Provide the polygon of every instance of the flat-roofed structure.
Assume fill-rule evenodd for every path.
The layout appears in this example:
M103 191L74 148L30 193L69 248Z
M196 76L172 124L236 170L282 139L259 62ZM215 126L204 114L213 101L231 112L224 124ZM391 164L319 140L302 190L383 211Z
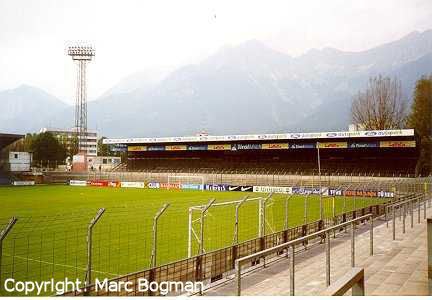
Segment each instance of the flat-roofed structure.
M129 170L162 171L166 170L177 171L194 171L232 170L250 172L296 172L311 173L317 170L317 159L319 151L322 171L330 173L347 173L354 172L388 176L392 173L396 175L414 174L418 156L418 148L415 134L413 129L397 130L351 131L303 133L258 134L252 135L200 136L149 138L133 138L105 139L103 143L111 145L114 149L127 151L128 155L127 165Z

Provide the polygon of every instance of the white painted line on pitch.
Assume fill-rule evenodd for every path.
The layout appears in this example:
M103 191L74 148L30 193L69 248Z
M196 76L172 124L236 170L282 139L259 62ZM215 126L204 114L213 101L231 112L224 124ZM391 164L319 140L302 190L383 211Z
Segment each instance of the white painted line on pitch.
M16 255L13 256L8 254L3 254L3 255L20 259L24 260L28 260L41 263L59 266L70 268L79 269L85 271L87 270L84 268L70 265L53 263L52 262L44 261L36 259L28 258ZM107 274L115 276L121 276L118 274L114 274L114 273L92 270L92 272L104 274Z

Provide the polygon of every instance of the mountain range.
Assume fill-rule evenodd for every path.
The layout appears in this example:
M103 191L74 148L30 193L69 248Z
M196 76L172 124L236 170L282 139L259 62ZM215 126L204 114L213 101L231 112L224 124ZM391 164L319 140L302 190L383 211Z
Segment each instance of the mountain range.
M262 133L275 132L345 130L350 122L350 108L353 95L366 87L369 77L380 74L400 78L407 101L411 98L416 81L423 75L432 74L432 30L421 32L413 32L398 40L362 52L347 52L332 48L312 49L303 55L295 57L273 50L260 41L252 40L236 46L225 47L196 65L186 65L175 70L155 72L155 76L149 76L148 72L135 74L123 80L99 98L88 103L89 128L96 128L101 135L112 137L163 136L192 135L204 130L213 135L224 134ZM0 92L0 132L36 132L42 127L68 128L73 125L74 107L66 104L36 87L21 86L15 89Z

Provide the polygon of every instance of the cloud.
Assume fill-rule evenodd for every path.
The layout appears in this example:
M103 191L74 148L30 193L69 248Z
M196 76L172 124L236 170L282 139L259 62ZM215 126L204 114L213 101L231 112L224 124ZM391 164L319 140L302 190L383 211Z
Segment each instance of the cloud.
M18 0L0 0L0 68L7 71L0 73L0 89L10 88L25 83L38 86L71 103L74 93L74 65L64 52L67 42L79 40L91 41L96 47L96 58L89 68L89 99L97 97L129 74L158 66L178 66L199 61L227 44L237 44L250 39L263 40L273 47L297 56L310 48L335 47L340 49L354 51L367 49L381 43L397 39L413 30L424 30L432 27L432 0L406 0L356 1L352 0L306 1L199 1L149 1L119 0L115 1L51 0L30 1Z

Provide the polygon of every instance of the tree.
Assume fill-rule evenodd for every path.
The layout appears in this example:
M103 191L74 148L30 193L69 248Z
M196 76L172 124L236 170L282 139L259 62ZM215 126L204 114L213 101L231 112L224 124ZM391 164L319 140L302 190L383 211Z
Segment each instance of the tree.
M32 143L31 150L33 153L33 157L34 161L49 161L54 163L56 161L64 161L66 157L66 149L52 134L48 132L44 132L39 134L35 136Z
M432 76L428 77L424 76L417 81L413 97L411 111L407 119L407 127L414 128L419 138L420 143L419 147L420 149L420 156L416 166L416 175L425 175L430 174L431 168L431 162L432 156L431 147L432 143L431 139L432 127L432 116L431 118L432 110Z
M103 139L106 139L106 137L102 137L98 140L97 145L98 155L101 156L113 156L113 153L110 148L108 144L103 144Z
M406 103L402 92L401 83L397 78L392 79L388 77L384 77L380 76L370 78L369 83L365 91L360 91L353 99L351 111L352 111L352 119L355 124L359 124L367 130L375 130L394 129L401 128L404 124L405 119Z
M28 133L24 138L19 140L8 147L9 152L10 151L25 152L32 152L32 145L37 134L34 134Z

